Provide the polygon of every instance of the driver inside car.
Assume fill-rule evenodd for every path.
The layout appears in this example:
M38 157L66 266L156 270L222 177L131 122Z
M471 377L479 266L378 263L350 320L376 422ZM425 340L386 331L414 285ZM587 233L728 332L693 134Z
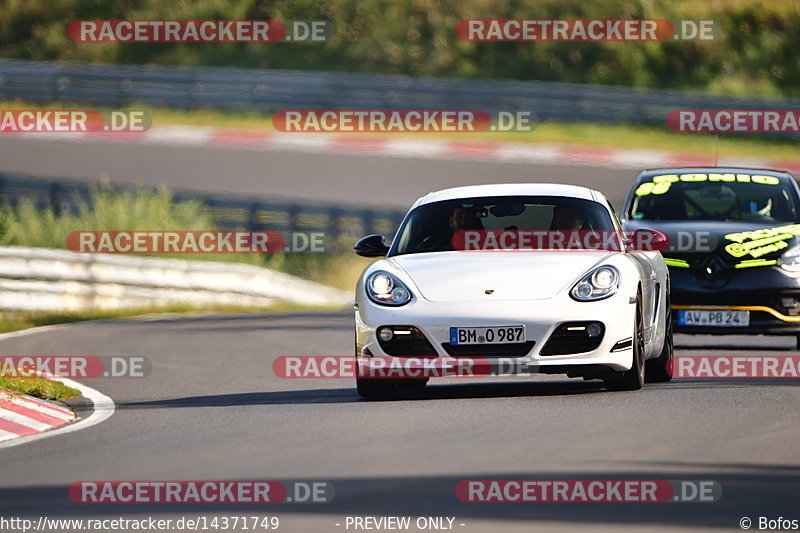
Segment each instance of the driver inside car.
M482 230L483 226L474 209L472 209L461 207L456 207L452 212L449 218L449 224L452 231L454 233L461 230Z
M553 217L551 223L550 230L571 231L580 230L583 226L585 221L583 216L575 210L569 206L557 205L553 211Z

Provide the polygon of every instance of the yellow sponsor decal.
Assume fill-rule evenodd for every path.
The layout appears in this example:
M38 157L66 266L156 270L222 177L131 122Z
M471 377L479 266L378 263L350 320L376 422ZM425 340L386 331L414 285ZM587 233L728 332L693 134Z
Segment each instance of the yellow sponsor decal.
M763 229L729 234L725 235L725 239L741 243L746 240L754 240L773 237L776 236L781 235L785 238L800 234L800 224L790 225Z
M767 266L771 266L777 264L777 260L753 259L755 260L745 260L735 265L735 269L739 269L752 267Z
M667 192L671 186L671 182L647 182L642 184L635 190L635 195L639 196L643 196L651 194L663 194Z
M689 265L687 261L680 259L663 257L664 261L667 266L677 267L682 268L689 268Z
M644 196L652 194L665 194L670 188L672 183L680 181L683 182L702 182L706 181L715 182L726 182L755 183L767 185L776 185L780 184L780 179L774 176L752 174L716 173L687 173L685 174L672 174L656 175L651 178L651 182L641 183L635 192L635 196Z
M725 235L725 239L733 242L725 246L725 250L732 256L737 258L749 255L754 258L758 258L769 253L781 250L788 247L788 241L797 235L800 235L800 224L795 224L780 227L735 233Z

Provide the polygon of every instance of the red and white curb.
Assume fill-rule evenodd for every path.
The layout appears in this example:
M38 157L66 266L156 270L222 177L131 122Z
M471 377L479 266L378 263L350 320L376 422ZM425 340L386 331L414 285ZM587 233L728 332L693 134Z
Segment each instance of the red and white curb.
M75 420L76 416L72 411L50 402L46 402L29 396L19 395L0 389L0 442L16 438L35 434L50 430L71 422Z
M0 424L5 420L13 422L18 425L31 428L33 432L22 434L18 431L3 429L4 433L0 433L0 449L16 446L38 440L81 430L103 422L114 414L116 406L111 398L92 388L70 379L56 376L46 376L60 382L81 392L82 396L92 402L92 412L86 417L77 419L73 413L59 406L54 406L48 403L49 410L41 413L55 418L59 418L52 411L56 409L62 411L62 416L66 416L63 412L70 412L71 420L65 420L62 424L46 427L39 425L38 429L29 424L36 424L26 419L32 419L29 412L24 413L25 420L21 419L18 410L10 410L0 404ZM6 339L26 336L64 327L64 325L53 325L33 328L25 330L0 334L0 341ZM17 395L11 394L0 390L0 398L5 399L7 394L21 398ZM31 398L34 403L46 403ZM41 420L37 420L38 424L48 425ZM31 408L29 404L22 404L26 407ZM9 400L12 404L17 405L14 401ZM6 423L6 428L12 427ZM21 397L27 399L30 397Z
M163 126L137 133L19 133L14 136L40 139L79 140L91 139L179 146L222 146L236 149L365 155L425 159L448 159L493 161L505 163L577 165L626 169L715 166L714 155L654 150L628 149L536 143L520 143L422 138L401 137L378 134L372 136L316 133L290 133L203 127ZM760 158L720 157L717 166L765 168L800 172L800 160L779 160Z

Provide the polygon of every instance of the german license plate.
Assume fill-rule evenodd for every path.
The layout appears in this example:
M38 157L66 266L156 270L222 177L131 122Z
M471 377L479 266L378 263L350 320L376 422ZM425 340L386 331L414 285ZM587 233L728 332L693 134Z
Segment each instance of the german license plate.
M450 343L454 345L487 344L509 344L526 342L525 333L525 327L521 325L515 325L511 326L475 327L450 327Z
M743 327L749 326L749 311L725 310L679 310L678 321L680 325L693 326Z

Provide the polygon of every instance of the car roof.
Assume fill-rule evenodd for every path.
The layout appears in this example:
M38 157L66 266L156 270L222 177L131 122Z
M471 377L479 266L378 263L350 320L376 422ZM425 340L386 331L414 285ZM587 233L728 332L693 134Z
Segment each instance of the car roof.
M492 184L456 187L432 192L420 198L413 207L436 202L464 198L503 196L559 196L597 201L604 197L598 192L588 188L573 185L544 183L516 183L512 184Z
M793 176L789 173L784 171L756 168L732 167L682 167L678 168L671 168L649 169L642 171L637 177L637 182L655 175L668 174L714 173L719 174L733 173L766 175L773 176L785 181L794 180Z

